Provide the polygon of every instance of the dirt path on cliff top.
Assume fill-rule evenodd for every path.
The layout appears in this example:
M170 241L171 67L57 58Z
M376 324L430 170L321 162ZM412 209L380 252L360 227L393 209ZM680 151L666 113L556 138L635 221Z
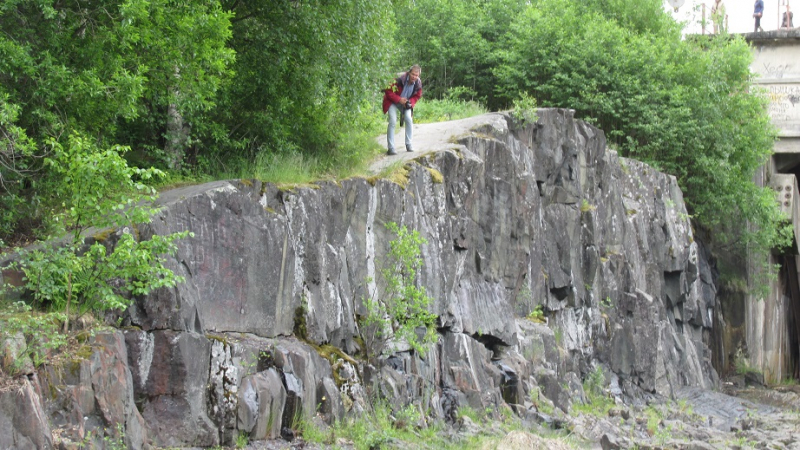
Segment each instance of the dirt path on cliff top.
M395 142L397 150L397 155L391 156L384 154L373 161L369 169L369 173L378 174L384 169L396 163L408 161L433 152L449 149L459 148L458 144L453 143L454 138L469 134L472 130L487 124L495 124L501 127L506 127L506 123L502 113L485 113L485 114L457 120L442 122L419 124L415 124L413 130L413 140L414 152L405 152L404 137L404 128L398 126L396 129ZM376 138L385 151L388 145L385 133Z

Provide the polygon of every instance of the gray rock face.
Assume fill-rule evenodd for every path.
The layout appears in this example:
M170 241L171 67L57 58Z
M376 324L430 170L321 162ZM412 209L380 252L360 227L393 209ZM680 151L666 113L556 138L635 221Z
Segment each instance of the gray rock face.
M43 417L52 431L47 431L48 437L53 436L57 445L64 447L74 446L86 441L91 436L90 444L102 449L105 442L113 442L131 449L143 449L149 438L145 423L134 402L134 383L128 364L128 358L124 337L120 332L101 332L89 338L73 361L62 361L40 369L36 388L47 395L39 399L45 411ZM51 448L43 445L36 448ZM89 356L79 356L87 352Z
M256 182L222 182L176 190L162 196L163 211L147 232L158 234L190 229L196 236L182 242L173 267L188 280L173 290L158 292L131 309L131 322L156 335L164 328L185 332L246 333L267 338L291 335L298 317L310 342L335 345L352 354L358 349L356 315L364 312L362 300L382 267L392 236L384 224L393 221L419 231L429 242L422 249L425 264L419 280L434 299L443 337L426 362L404 353L381 370L381 389L386 395L437 401L436 411L466 405L478 408L503 403L503 395L521 402L537 384L560 408L569 409L576 386L597 359L612 369L624 394L636 398L646 395L672 396L679 386L713 387L717 382L706 343L714 300L713 286L700 272L707 265L699 255L676 180L606 149L603 132L573 119L570 110L542 110L538 124L517 130L502 115L491 116L473 133L461 139L461 147L433 154L409 166L405 187L383 178L372 183L362 179L318 183L317 187L283 190ZM308 375L330 366L309 347L292 344L293 349L272 352L286 392L283 425L288 426L291 416L313 414L331 384ZM547 319L546 327L519 320L538 307ZM255 405L251 400L246 419L238 419L246 429L254 425ZM422 399L416 386L433 386ZM444 177L441 183L432 175L437 171Z
M31 383L27 378L22 381L21 386L16 390L0 392L0 448L8 449L33 450L47 448L54 448L50 428L47 422L47 418L42 406L43 402L37 383Z
M157 331L153 333L153 350L149 367L145 368L147 375L142 388L135 391L136 396L140 398L142 414L151 438L156 445L164 447L185 445L210 447L219 444L219 435L217 427L208 416L214 413L213 409L207 408L211 358L211 342L203 336L194 333L170 331ZM143 333L134 331L128 333L127 341L147 342L147 339L131 338L130 334ZM141 367L140 361L132 360L131 367Z
M189 447L231 445L240 431L254 438L274 437L291 428L298 417L320 417L328 422L367 411L367 390L390 396L395 407L418 402L442 419L453 420L459 406L483 409L508 403L534 416L532 396L542 393L564 411L583 396L580 381L599 363L611 369L615 395L635 400L658 395L672 397L681 386L711 388L717 383L706 342L715 295L707 264L693 239L681 193L674 179L608 151L602 131L574 119L570 110L540 110L538 123L518 128L501 114L492 114L449 149L426 155L409 164L404 185L385 179L352 179L289 189L248 181L223 181L169 191L161 197L162 212L140 233L144 236L190 230L195 235L180 242L177 255L167 263L187 281L173 289L163 289L135 302L124 321L135 327L125 332L127 383L141 415L121 392L122 404L106 407L132 430L142 423L138 439L160 446ZM394 236L385 226L391 221L418 231L428 242L421 248L425 266L417 280L434 300L433 310L439 317L439 339L423 359L407 350L384 355L378 368L321 350L328 343L353 356L360 350L357 316L365 313L363 299L383 282L379 276ZM524 318L534 311L546 322L540 325ZM297 329L306 343L291 337ZM97 420L112 422L103 412Z
M248 433L251 438L256 440L280 437L281 420L287 396L286 390L277 371L272 368L266 371L255 374L244 379L240 393L238 405L238 429Z

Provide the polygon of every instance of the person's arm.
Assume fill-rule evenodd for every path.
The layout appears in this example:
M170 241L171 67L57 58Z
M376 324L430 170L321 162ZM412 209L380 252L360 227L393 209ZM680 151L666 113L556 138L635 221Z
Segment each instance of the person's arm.
M420 81L419 86L419 88L412 96L409 100L411 103L412 107L415 106L416 102L421 98L422 94L422 85Z

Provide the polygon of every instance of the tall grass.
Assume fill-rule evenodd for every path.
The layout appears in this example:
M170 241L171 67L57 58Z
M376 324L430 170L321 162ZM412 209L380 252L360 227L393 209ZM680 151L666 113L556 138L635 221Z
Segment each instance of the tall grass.
M470 100L464 100L455 98L435 99L428 99L422 98L416 105L414 109L414 119L415 123L427 123L456 120L482 114L487 112L486 108L478 102Z

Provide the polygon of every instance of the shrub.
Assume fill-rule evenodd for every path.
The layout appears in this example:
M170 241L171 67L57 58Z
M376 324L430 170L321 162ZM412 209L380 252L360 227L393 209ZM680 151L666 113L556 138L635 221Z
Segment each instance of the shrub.
M390 249L384 266L381 272L382 277L380 290L376 283L370 296L364 299L367 314L361 318L359 330L365 345L365 350L368 359L376 357L383 351L390 339L404 340L423 357L426 352L426 346L435 340L435 323L437 316L428 311L433 299L427 295L424 287L417 286L416 279L422 264L420 253L420 247L428 242L416 230L410 231L404 226L400 227L395 223L388 223L386 227L398 237L390 242ZM424 335L421 339L415 331L419 328L424 328Z
M122 155L127 149L120 146L101 151L80 135L71 135L67 148L51 140L52 156L44 160L57 178L51 184L62 205L62 211L55 219L69 233L65 240L57 236L43 243L39 249L23 250L15 266L24 273L24 286L41 305L67 312L64 330L68 329L70 308L75 305L79 315L91 310L124 309L131 303L131 296L146 294L156 288L173 286L183 279L164 266L164 255L176 252L175 240L191 235L184 232L142 240L136 236L138 224L149 222L150 218L157 210L148 203L156 198L154 189L145 185L144 181L163 174L155 169L141 169L129 167ZM84 232L91 226L118 229L122 234L110 251L98 238L90 245L84 244Z

